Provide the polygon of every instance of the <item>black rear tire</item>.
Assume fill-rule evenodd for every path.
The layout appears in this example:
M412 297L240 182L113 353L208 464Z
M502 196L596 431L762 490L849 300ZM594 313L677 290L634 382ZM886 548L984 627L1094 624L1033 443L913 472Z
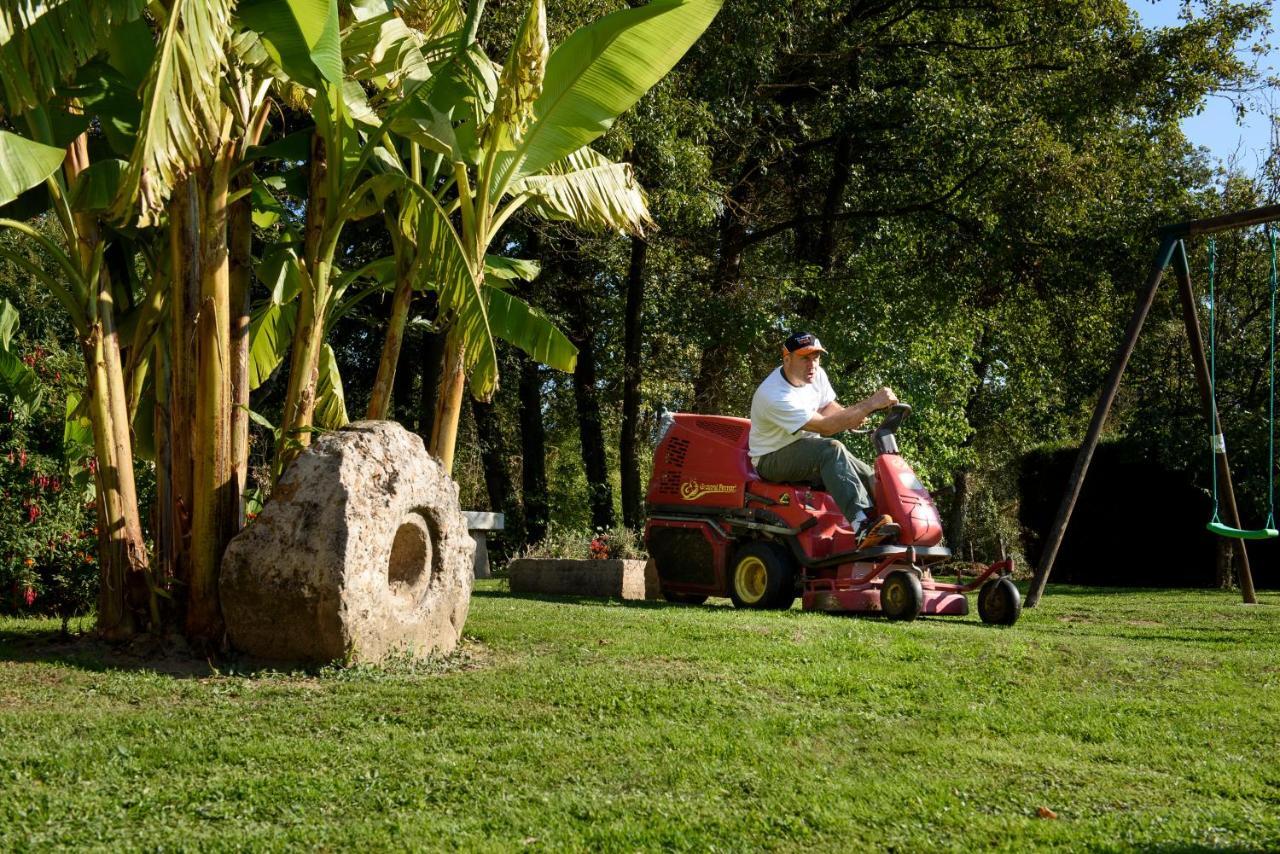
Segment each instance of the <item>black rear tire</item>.
M764 541L754 541L746 544L737 551L729 570L728 584L730 597L735 607L760 610L789 608L795 598L795 561L788 551L780 544Z
M887 575L880 591L881 608L886 617L891 620L910 621L915 620L921 613L923 606L923 590L919 578L914 574L905 570L894 570Z
M675 591L662 590L662 597L671 603L693 605L701 605L708 599L708 594L683 593L673 592Z
M1006 576L986 581L978 593L978 609L981 620L986 624L1012 626L1020 616L1022 604L1020 592L1010 577Z

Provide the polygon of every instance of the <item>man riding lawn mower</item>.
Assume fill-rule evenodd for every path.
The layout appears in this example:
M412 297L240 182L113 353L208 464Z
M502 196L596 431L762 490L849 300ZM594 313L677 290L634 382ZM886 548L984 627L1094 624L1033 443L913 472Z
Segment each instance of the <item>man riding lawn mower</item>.
M802 594L804 609L845 612L881 612L892 619L912 620L921 615L967 615L966 593L979 589L978 611L984 622L1010 625L1020 616L1021 598L1012 580L1012 560L987 565L970 584L938 583L927 568L950 558L950 550L939 545L943 533L937 509L926 489L898 452L895 433L910 410L886 387L853 406L840 407L819 361L824 348L813 334L800 332L785 341L781 366L762 382L753 399L751 419L690 414L668 415L658 444L647 499L646 543L657 569L663 595L670 601L698 604L710 596L728 596L738 608L787 609ZM855 458L832 435L847 430L871 434L877 455L873 468ZM878 409L889 413L874 431L856 429Z

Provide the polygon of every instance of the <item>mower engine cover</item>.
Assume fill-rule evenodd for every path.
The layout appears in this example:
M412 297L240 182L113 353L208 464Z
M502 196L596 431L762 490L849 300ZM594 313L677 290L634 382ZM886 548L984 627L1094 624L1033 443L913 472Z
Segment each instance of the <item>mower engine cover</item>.
M904 545L927 547L935 546L941 541L943 534L942 524L936 507L928 491L904 459L896 454L882 454L876 458L875 504L880 511L889 514L902 530L897 541Z

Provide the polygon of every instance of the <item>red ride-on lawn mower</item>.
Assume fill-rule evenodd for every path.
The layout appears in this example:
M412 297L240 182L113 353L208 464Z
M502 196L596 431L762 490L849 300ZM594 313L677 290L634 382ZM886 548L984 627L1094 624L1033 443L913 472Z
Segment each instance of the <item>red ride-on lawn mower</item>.
M984 622L1011 626L1021 613L1021 597L1012 580L1012 560L1002 560L988 566L968 585L935 582L927 567L950 559L951 551L939 545L943 528L931 496L898 452L895 432L911 409L899 403L871 434L876 449L874 502L876 514L888 513L901 529L896 542L858 549L855 534L829 494L809 483L775 483L762 480L751 465L748 450L749 419L691 414L666 415L667 426L655 451L654 468L647 495L646 544L657 568L663 595L672 602L699 604L711 596L728 596L739 608L786 609L802 594L804 610L884 614L891 619L910 620L922 615L964 616L969 610L966 593L979 589L978 611Z

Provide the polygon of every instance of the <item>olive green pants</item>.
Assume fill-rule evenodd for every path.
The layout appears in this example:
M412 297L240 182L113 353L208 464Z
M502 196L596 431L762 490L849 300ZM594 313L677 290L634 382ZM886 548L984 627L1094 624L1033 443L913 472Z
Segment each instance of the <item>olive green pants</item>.
M760 457L756 470L763 479L776 482L810 482L830 493L847 520L853 521L860 512L868 514L873 504L874 482L874 469L852 455L842 443L832 438L800 438L785 447Z

